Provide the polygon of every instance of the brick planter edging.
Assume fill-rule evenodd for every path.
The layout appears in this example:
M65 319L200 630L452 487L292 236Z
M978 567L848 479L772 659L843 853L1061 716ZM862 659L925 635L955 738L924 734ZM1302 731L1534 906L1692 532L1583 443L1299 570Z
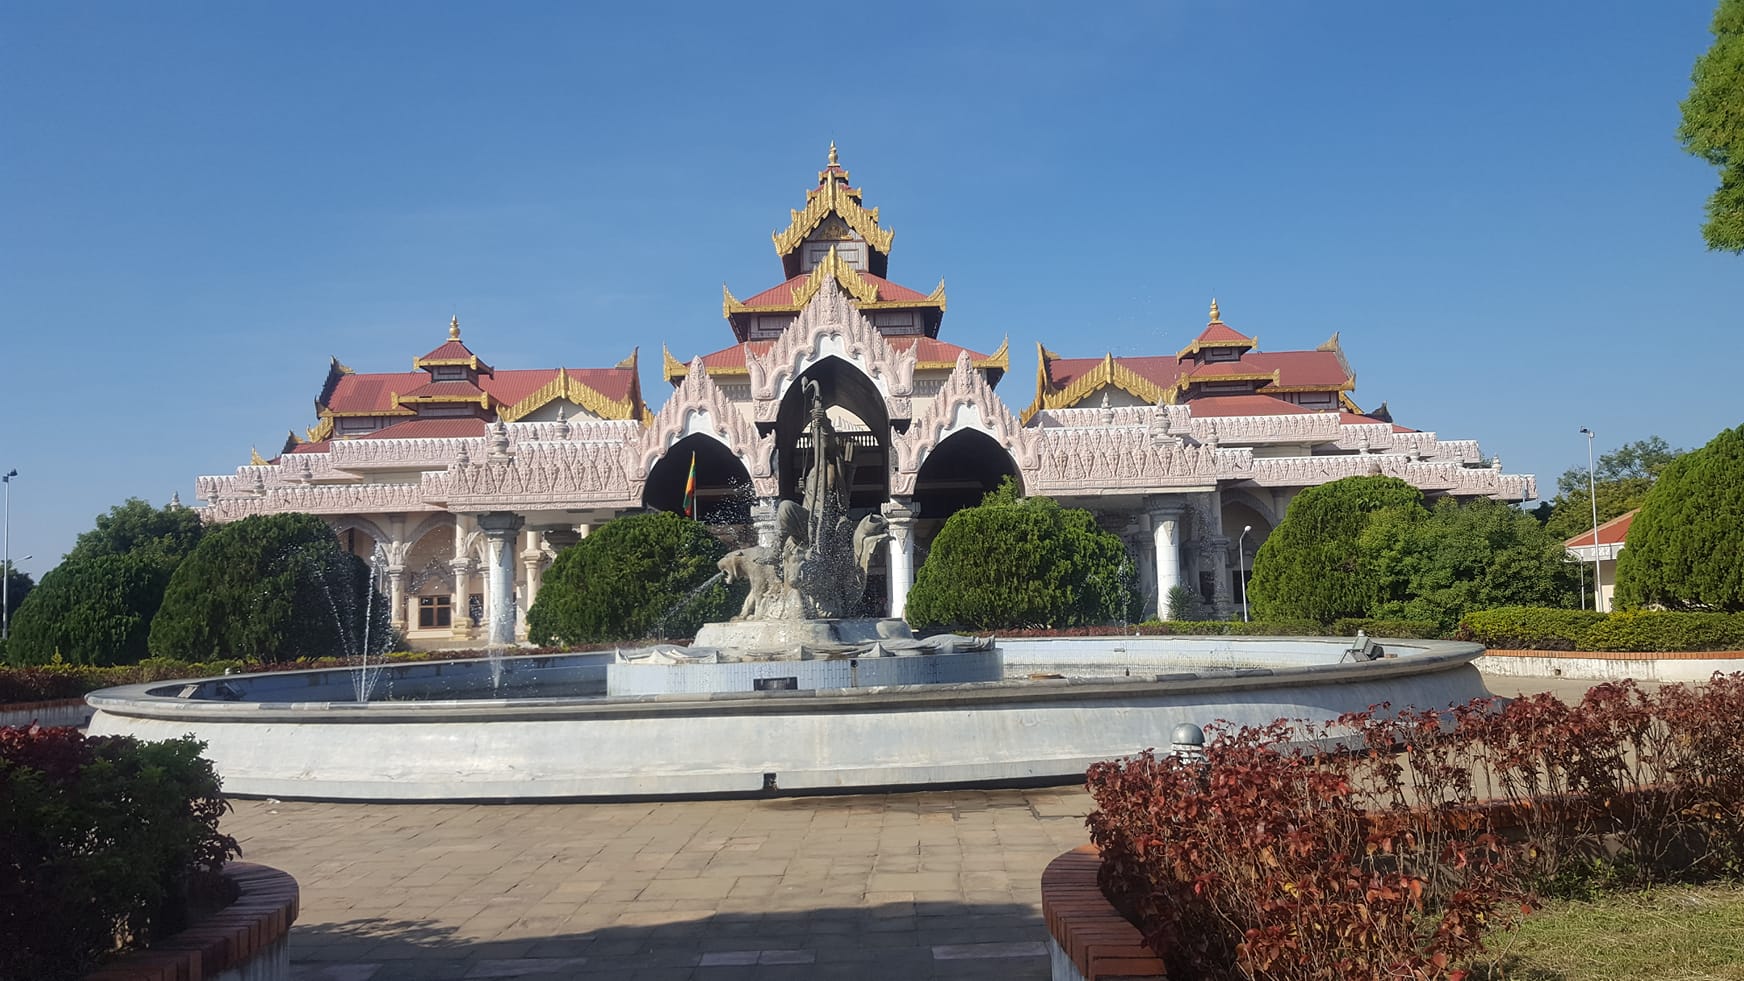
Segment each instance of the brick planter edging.
M221 873L241 888L237 901L184 931L158 941L145 950L123 954L87 976L84 981L193 981L217 977L222 971L237 969L286 938L299 913L299 888L294 878L281 870L258 864L231 862Z
M1041 881L1043 917L1052 940L1077 969L1078 976L1088 981L1113 981L1119 979L1166 979L1162 961L1144 945L1141 931L1113 908L1099 887L1100 850L1089 843L1057 856L1044 870Z

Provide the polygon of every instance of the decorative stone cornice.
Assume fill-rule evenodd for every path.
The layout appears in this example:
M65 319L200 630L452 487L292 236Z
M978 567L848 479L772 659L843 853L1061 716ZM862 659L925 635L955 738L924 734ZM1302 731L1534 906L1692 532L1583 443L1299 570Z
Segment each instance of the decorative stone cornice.
M920 469L933 449L951 435L966 429L972 429L988 435L1011 455L1026 483L1039 466L1040 431L1025 428L993 392L981 371L977 370L967 352L963 352L940 390L915 416L906 433L893 433L891 443L893 458L890 492L894 495L913 495Z
M458 461L445 472L426 474L419 489L423 497L458 512L600 508L630 509L639 506L642 479L626 470L623 447L575 442L526 442L517 447L513 455L500 459Z
M907 400L912 394L916 358L912 348L899 352L879 333L833 281L827 281L764 356L745 351L752 397L759 422L774 422L785 388L815 362L834 355L861 368L885 398L891 419L907 418L907 411L898 411L897 399ZM691 376L702 372L699 358L690 367Z
M775 439L773 433L759 435L756 428L709 377L698 357L691 362L688 373L633 447L631 477L636 483L639 498L641 485L654 465L678 440L694 433L704 433L718 440L737 456L750 474L755 494L759 496L773 496L779 491L774 472Z

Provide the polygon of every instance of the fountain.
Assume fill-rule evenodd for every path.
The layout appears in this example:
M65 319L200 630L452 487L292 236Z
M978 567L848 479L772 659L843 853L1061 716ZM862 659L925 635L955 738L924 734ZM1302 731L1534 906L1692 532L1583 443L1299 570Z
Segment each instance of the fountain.
M1471 643L1360 638L1129 637L993 640L949 636L915 639L903 621L857 616L870 561L889 533L880 515L850 515L853 443L834 431L815 383L806 387L810 456L798 500L780 502L771 541L723 557L719 575L748 583L749 593L736 618L703 626L694 645L577 654L508 656L512 620L491 623L494 652L488 660L370 664L366 641L355 668L282 672L120 687L93 693L90 732L160 739L191 733L202 740L231 794L342 800L521 800L829 792L902 787L1065 783L1079 781L1090 763L1168 744L1175 725L1220 720L1254 726L1289 717L1317 725L1371 705L1442 707L1488 694L1472 662L1483 650Z

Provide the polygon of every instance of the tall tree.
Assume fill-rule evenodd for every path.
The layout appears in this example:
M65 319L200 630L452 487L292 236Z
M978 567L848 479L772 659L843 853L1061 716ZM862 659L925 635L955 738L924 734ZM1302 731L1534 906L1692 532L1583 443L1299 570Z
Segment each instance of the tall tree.
M69 663L94 665L133 664L147 656L147 639L152 619L159 607L176 564L150 548L131 553L101 555L64 562L50 571L15 617L6 655L9 663L19 665L48 663L58 654Z
M1684 610L1744 611L1744 426L1722 431L1704 447L1683 456L1667 467L1645 500L1618 558L1616 600L1624 608L1655 605Z
M1744 0L1720 0L1712 23L1713 45L1697 61L1692 72L1692 89L1682 105L1682 123L1677 134L1687 150L1720 170L1720 185L1707 204L1707 221L1701 230L1710 249L1744 254Z
M31 576L15 568L11 562L0 562L0 573L6 577L6 598L8 618L15 620L17 613L25 599L37 584Z
M1684 452L1672 447L1661 437L1656 435L1626 444L1600 456L1595 465L1593 474L1598 503L1598 521L1607 521L1641 505L1662 470ZM1548 508L1546 528L1564 542L1591 528L1593 516L1588 471L1583 466L1565 470L1557 480L1557 495Z
M1481 499L1459 502L1444 498L1427 512L1396 508L1375 515L1359 538L1383 595L1367 612L1372 616L1432 622L1451 632L1469 610L1503 606L1573 607L1580 597L1579 567L1568 559L1562 541L1529 514L1503 502Z
M130 498L96 518L94 528L79 535L64 561L83 560L100 556L125 554L141 550L159 551L177 560L187 555L197 545L204 530L199 513L191 509L178 506L156 508L141 498Z

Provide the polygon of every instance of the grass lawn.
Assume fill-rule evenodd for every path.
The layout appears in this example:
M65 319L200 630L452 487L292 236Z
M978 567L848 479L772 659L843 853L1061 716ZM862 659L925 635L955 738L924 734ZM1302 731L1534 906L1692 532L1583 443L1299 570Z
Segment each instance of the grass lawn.
M1474 966L1471 978L1518 981L1618 981L1625 979L1663 979L1667 981L1744 981L1744 886L1732 884L1661 888L1641 893L1619 893L1590 902L1554 902L1525 919L1517 930L1493 938L1491 958Z

